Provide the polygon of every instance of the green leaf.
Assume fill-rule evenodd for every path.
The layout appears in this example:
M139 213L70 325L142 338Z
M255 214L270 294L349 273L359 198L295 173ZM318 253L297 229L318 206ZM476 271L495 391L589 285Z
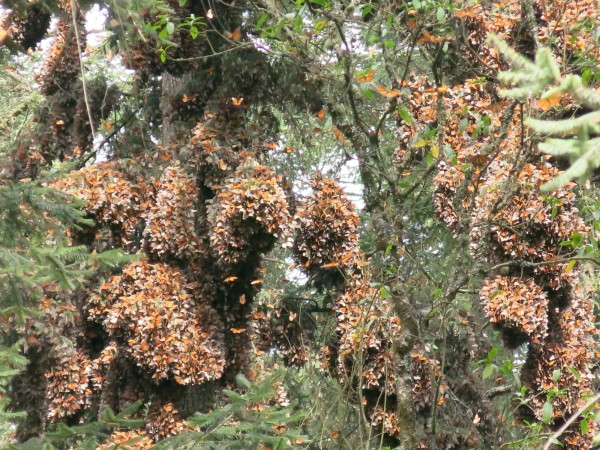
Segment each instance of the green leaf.
M269 16L267 12L263 13L257 22L256 26L255 27L256 30L260 29L264 24L268 18Z
M542 410L542 421L546 424L550 423L553 418L553 413L554 413L552 404L548 399L544 404Z
M413 124L412 123L409 113L403 108L399 108L398 113L402 120L409 125Z
M585 85L588 85L591 79L592 73L591 69L589 67L585 69L582 74L581 77L582 80Z
M424 147L429 143L425 140L420 140L413 144L414 149L415 148L420 148Z
M587 419L583 419L580 423L580 428L581 434L585 435L588 433L589 429L589 423Z
M426 165L429 167L430 166L435 162L435 160L431 154L432 153L427 153L426 157L425 158Z
M577 381L579 381L581 377L580 373L574 368L572 367L568 367L568 369L573 376Z
M190 37L191 35L192 39L196 39L198 37L199 33L199 31L197 27L195 26L191 26L189 32L190 30Z
M365 97L370 100L373 99L374 95L374 92L370 89L366 87L365 88L361 87L361 90Z
M438 6L436 13L436 17L439 22L441 22L444 20L446 13L444 9L440 6L439 8Z
M165 29L166 29L169 35L171 35L173 34L175 30L175 26L173 22L168 22L166 25Z
M555 369L553 372L552 377L552 381L555 382L559 380L562 373L563 372L559 369Z
M486 365L482 373L482 377L484 381L485 380L489 378L492 374L494 370L494 365L490 363Z
M444 148L444 152L449 161L454 165L458 165L458 162L456 154L453 149L449 145L445 145Z
M317 21L315 25L315 33L318 34L322 31L327 24L328 22L328 20L324 19Z

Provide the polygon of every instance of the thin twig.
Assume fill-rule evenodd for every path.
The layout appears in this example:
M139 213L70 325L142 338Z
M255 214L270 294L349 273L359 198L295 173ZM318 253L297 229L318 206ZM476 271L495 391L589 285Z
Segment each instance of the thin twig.
M211 58L221 56L227 53L233 52L239 50L249 48L255 48L254 44L241 44L231 48L218 52L211 53L211 54L194 57L182 58L170 58L171 61L177 62L181 62L200 61L207 60Z
M115 126L114 130L100 142L92 152L85 158L80 162L80 167L86 166L84 165L92 158L97 155L98 151L107 143L126 125L134 118L141 107L135 111L130 114L127 118L122 121L119 125Z
M503 385L505 386L497 386L487 391L485 394L486 397L491 400L495 397L511 392L513 390L513 386L507 385Z
M84 67L82 57L83 53L79 35L76 16L77 14L77 5L76 0L71 0L71 11L72 19L74 30L79 56L79 61L83 91L86 108L90 125L91 132L93 141L95 138L95 133L94 128L93 117L89 100L85 79Z
M408 188L400 193L398 197L398 201L402 201L406 199L410 194L426 180L430 174L434 172L437 167L437 164L432 163L420 177Z
M600 261L598 258L590 257L572 257L540 262L531 262L523 260L516 260L510 261L503 263L498 264L489 269L490 272L505 267L521 267L519 268L538 267L548 265L553 265L557 264L568 263L572 261L588 261L600 266Z

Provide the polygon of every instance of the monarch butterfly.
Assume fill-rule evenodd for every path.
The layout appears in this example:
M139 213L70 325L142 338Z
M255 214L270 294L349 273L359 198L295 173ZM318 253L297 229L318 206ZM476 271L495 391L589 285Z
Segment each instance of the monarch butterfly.
M480 154L475 154L470 157L470 162L474 165L478 166L482 166L487 162L488 158L486 155Z

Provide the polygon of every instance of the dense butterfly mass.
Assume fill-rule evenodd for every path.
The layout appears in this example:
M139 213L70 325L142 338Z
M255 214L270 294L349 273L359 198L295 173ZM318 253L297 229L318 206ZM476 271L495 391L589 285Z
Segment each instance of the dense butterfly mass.
M593 341L594 330L590 299L581 286L579 270L567 261L574 253L562 244L573 236L585 236L588 231L575 206L576 199L573 182L544 195L539 188L561 172L548 158L521 145L521 129L512 105L498 97L491 83L481 82L476 85L469 82L449 89L443 99L454 113L448 121L445 136L455 155L454 161L439 162L435 183L434 203L438 217L453 231L469 229L472 255L477 260L508 267L509 275L493 275L485 280L480 295L486 314L502 333L506 345L513 348L528 342L529 350L522 375L525 385L533 390L529 396L534 417L541 421L548 392L565 392L552 398L553 414L551 424L559 425L582 405L590 393L591 367L595 345ZM503 68L495 52L484 43L487 32L494 32L513 42L515 22L511 3L506 1L504 13L486 11L479 5L458 10L455 15L467 24L471 43L487 67ZM566 6L567 1L561 6L548 7L542 14L547 26L537 29L539 41L546 40L553 26L588 16L594 9L590 3ZM469 99L470 107L488 116L489 132L483 138L466 117L461 119L461 104L452 102L454 94L468 88L471 95L457 97ZM566 440L568 448L589 448L594 431L591 421L588 428L575 423L568 431ZM574 43L581 45L593 39L587 31L579 35L563 36L552 45L560 58L572 51ZM497 150L489 143L504 134L508 136ZM572 336L573 330L589 330L577 340ZM567 14L569 19L563 23L560 14ZM532 413L521 408L525 418ZM416 116L424 111L415 109Z
M157 191L155 201L148 210L143 235L150 252L157 255L159 259L166 259L170 257L196 259L200 248L200 241L196 234L195 223L196 204L198 196L198 190L194 178L186 173L180 166L167 166L156 186Z
M314 274L328 268L331 273L348 273L357 256L358 250L358 233L359 219L354 210L354 206L335 181L317 177L311 181L313 192L306 201L302 202L298 207L297 216L299 225L295 248L295 253L301 268L309 274Z
M237 169L232 178L228 178L208 209L208 219L210 226L209 238L211 251L215 254L218 264L224 268L232 267L250 258L256 252L265 252L272 248L277 239L285 237L288 233L291 219L285 194L280 185L282 180L269 168L255 164L252 160L248 160Z
M58 363L54 369L46 373L47 387L49 403L48 412L48 419L52 422L57 422L90 406L92 391L90 388L91 378L91 362L87 356L79 350L75 350L68 356L63 358Z
M107 408L118 413L140 401L145 407L133 414L138 428L111 430L98 449L148 449L164 438L197 431L186 422L194 412L215 409L235 387L238 374L261 383L280 362L305 374L316 368L317 390L333 380L343 393L345 414L361 416L349 426L391 448L403 440L403 448L454 450L497 444L499 424L509 417L558 429L593 395L598 352L593 299L577 247L595 234L585 219L580 186L573 181L546 193L541 187L562 173L566 162L537 151L538 138L526 127L526 115L578 117L583 108L563 94L535 100L511 101L500 91L498 73L509 67L486 37L493 32L529 58L541 44L549 47L562 69L578 72L584 58L600 58L597 27L598 7L594 0L459 2L432 9L423 2L345 2L225 2L186 2L170 0L138 8L115 2L106 5L108 41L101 49L87 46L84 13L76 2L9 2L10 12L0 23L0 50L23 52L39 44L53 22L51 40L34 77L44 101L32 112L31 125L11 140L9 178L15 183L34 180L57 161L68 164L68 172L43 183L80 203L86 219L66 231L68 243L93 257L104 252L122 254L124 262L80 273L86 280L63 289L40 275L34 286L40 317L0 319L14 327L30 363L11 383L12 407L29 413L15 435L19 441L44 434L59 422L74 425L97 419ZM525 386L513 416L494 407L496 393L476 370L494 328L496 340L523 356L523 368L510 368ZM359 214L340 182L301 166L323 149L322 160L338 152L343 163L357 163L366 206ZM581 415L560 435L566 449L589 450L598 427L590 416ZM271 395L243 407L243 415L296 405L314 392L295 399L288 383L276 382ZM131 72L124 88L98 74L97 59L113 62ZM346 449L353 430L322 432L321 441ZM225 422L237 433L253 428L232 413ZM276 286L268 285L267 262L281 266ZM16 202L18 211L34 220L23 194ZM84 264L77 255L67 266L76 273ZM283 437L289 426L281 422L270 431ZM57 232L50 225L42 240L51 241ZM442 256L458 267L437 266ZM302 279L297 285L287 278L291 271Z
M336 285L339 292L333 302L333 308L337 321L335 341L322 349L322 367L351 384L359 383L363 390L369 419L372 426L391 436L398 436L402 429L394 411L394 404L396 400L396 362L394 357L393 342L400 336L401 324L400 319L394 315L392 305L381 296L379 290L370 285L371 281L364 259L360 252L358 240L358 219L353 205L336 182L319 175L312 180L313 191L306 201L298 206L298 230L294 247L299 266L321 283ZM362 360L360 370L356 372L355 363Z
M89 297L88 317L92 320L101 322L108 333L138 365L151 373L153 379L172 378L180 384L198 384L221 376L225 362L222 335L222 324L213 308L195 296L196 286L186 281L180 271L163 263L151 264L141 261L125 266L121 275L114 276Z
M149 448L153 445L153 441L148 437L146 431L139 431L128 430L126 431L116 431L111 434L104 444L99 446L97 450L115 450L120 448L124 449L139 450L143 450Z

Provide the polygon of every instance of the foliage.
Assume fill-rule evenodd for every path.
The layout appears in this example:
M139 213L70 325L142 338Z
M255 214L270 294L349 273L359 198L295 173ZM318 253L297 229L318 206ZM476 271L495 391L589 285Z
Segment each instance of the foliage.
M44 178L36 181L23 180L16 182L7 181L0 186L0 202L2 206L2 230L0 234L0 257L2 261L2 274L0 284L3 294L0 299L2 321L11 326L2 333L2 373L6 374L1 383L4 396L8 379L25 368L25 360L18 353L32 343L19 337L18 331L22 332L33 323L39 323L42 329L49 333L53 325L44 323L40 303L45 286L71 291L81 286L86 277L95 271L114 268L128 259L119 252L110 252L102 254L89 254L85 247L74 245L68 236L67 227L80 228L89 224L78 204L69 197L44 185ZM2 420L20 417L3 411L7 402L3 402Z
M21 53L23 47L42 38L45 15L31 6L9 1L13 23L0 24L0 44L6 43L19 79L28 79L34 65L40 89L30 109L10 103L7 122L24 125L18 133L4 132L8 161L0 190L33 186L54 205L38 214L22 211L33 229L5 227L19 248L37 245L30 265L51 267L51 255L62 266L38 275L44 283L27 286L40 310L6 333L30 361L6 389L12 408L29 413L16 430L16 441L38 445L59 419L53 446L225 448L274 447L444 449L537 445L550 431L569 449L590 449L597 424L583 408L596 387L597 335L593 316L597 262L598 188L594 175L597 126L593 103L597 81L597 4L592 0L446 2L269 1L239 2L133 1L97 3L106 15L106 41L96 48L87 47L82 18L90 4L43 1L57 18L56 38L40 63ZM90 261L122 260L123 251L134 261L105 273L88 269ZM66 208L71 195L81 200L77 210L47 231L56 208ZM106 423L140 401L144 407L131 413L131 428ZM47 181L42 172L57 161L68 162L70 171ZM587 184L571 183L573 166L577 175L590 171ZM540 145L537 131L557 133ZM513 83L513 91L499 91L499 81ZM41 25L25 35L24 20ZM503 53L516 69L507 74ZM565 171L564 154L574 165Z
M117 440L125 441L123 435L131 437L128 431L120 432L115 430L111 435L111 430L130 429L140 425L141 420L132 417L140 409L141 403L134 403L117 414L109 410L105 410L95 422L78 425L69 427L63 423L59 423L45 433L43 438L34 437L21 444L8 446L7 449L20 450L27 450L35 448L42 448L46 450L53 450L63 448L67 445L71 445L82 450L89 450L101 448L98 442L112 436Z
M563 96L568 95L581 106L592 109L592 111L575 118L560 120L541 120L529 117L525 122L532 130L545 136L559 136L559 138L548 138L539 146L539 150L554 156L565 156L570 159L571 167L551 182L546 183L542 188L546 192L563 186L574 178L587 179L592 171L600 166L600 140L589 136L599 133L598 122L600 106L600 96L596 90L585 85L581 75L572 74L562 77L558 66L549 49L540 49L536 54L536 61L532 62L515 52L504 42L492 36L489 40L507 59L516 70L499 74L499 79L506 84L516 86L501 92L504 96L521 100L538 96L544 104L551 106L560 104Z
M288 399L282 384L284 374L280 370L258 382L251 382L240 374L236 380L240 388L244 389L244 394L229 390L223 391L228 400L226 405L205 414L197 413L189 418L188 426L198 430L167 439L154 447L158 449L163 448L195 448L244 449L257 446L286 449L291 448L301 448L308 444L307 437L303 435L299 426L308 413L297 409L296 403Z

